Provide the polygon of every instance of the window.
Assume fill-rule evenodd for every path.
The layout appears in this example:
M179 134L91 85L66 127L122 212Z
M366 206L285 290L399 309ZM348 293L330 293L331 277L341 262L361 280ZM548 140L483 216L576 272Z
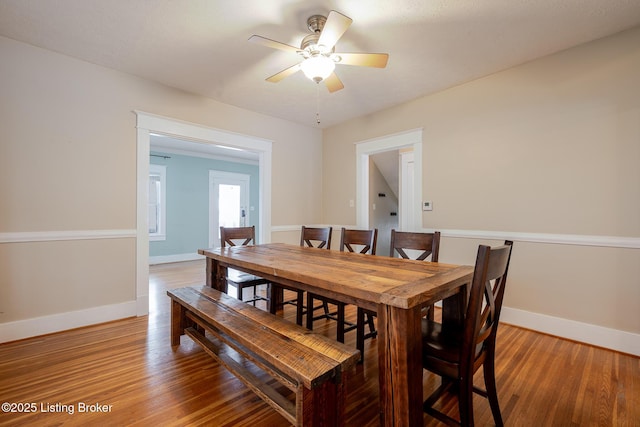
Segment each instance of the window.
M151 164L149 168L148 207L149 241L155 241L166 240L166 166Z

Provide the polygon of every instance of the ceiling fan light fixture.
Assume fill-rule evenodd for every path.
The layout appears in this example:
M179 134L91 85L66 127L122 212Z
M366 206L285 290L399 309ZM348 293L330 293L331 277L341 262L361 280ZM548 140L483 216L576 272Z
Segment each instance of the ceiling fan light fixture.
M273 48L298 54L302 57L302 61L279 72L267 78L266 81L276 83L302 69L307 78L317 83L323 82L331 94L342 89L345 86L334 71L336 64L365 67L386 68L389 54L383 53L335 53L336 44L351 25L352 19L332 9L326 17L319 15L313 15L307 21L308 28L312 32L303 38L299 48L294 46L256 35L250 36L249 41Z
M300 65L303 72L307 77L317 83L318 83L331 75L335 68L335 62L326 56L321 55L317 55L305 59Z

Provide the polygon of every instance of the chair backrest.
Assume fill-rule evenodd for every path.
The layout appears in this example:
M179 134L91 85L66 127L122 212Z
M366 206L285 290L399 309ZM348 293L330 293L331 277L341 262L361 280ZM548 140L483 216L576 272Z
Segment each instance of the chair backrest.
M343 227L341 230L341 234L340 251L344 251L345 247L349 252L356 252L355 246L362 246L361 250L358 252L364 254L369 253L374 256L376 252L377 234L378 229L368 230L348 230Z
M463 344L461 348L461 363L473 372L474 361L485 351L493 352L495 348L495 342L501 308L505 289L513 242L506 240L504 245L492 248L488 246L480 245L478 251L464 325Z
M402 258L409 259L410 257L404 250L414 250L423 251L415 259L420 260L424 260L431 255L431 262L437 262L439 254L440 232L429 233L411 232L402 232L391 229L391 235L390 256L394 258L396 251Z
M330 249L332 231L332 227L318 228L314 228L302 226L301 233L300 242L300 246L304 246L320 248Z
M226 227L220 226L220 238L222 247L231 246L255 244L255 226L245 227Z

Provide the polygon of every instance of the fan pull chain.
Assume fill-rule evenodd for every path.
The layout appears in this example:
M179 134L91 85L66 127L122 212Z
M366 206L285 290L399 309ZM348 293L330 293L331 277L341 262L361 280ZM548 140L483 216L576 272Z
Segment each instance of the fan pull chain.
M320 125L320 114L319 110L320 106L320 86L318 81L317 84L317 94L316 113L316 119L317 125Z

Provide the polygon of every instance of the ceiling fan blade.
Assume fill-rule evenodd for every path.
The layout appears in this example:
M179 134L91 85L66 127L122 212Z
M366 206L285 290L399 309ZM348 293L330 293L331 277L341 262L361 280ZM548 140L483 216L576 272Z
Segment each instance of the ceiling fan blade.
M331 93L335 92L344 88L344 86L342 82L338 77L335 72L328 77L324 79L325 84L327 87L330 93Z
M381 68L385 68L387 64L389 55L380 53L338 53L334 54L342 59L336 63L347 65L361 66Z
M335 45L340 38L346 31L352 23L352 19L335 11L331 10L329 14L318 41L318 44L326 47L330 51Z
M260 44L267 47L278 49L286 51L290 51L296 53L300 51L300 49L293 46L276 41L260 36L256 35L252 35L248 40L254 43Z
M301 69L301 64L299 63L300 64L296 64L269 77L265 80L274 83L276 83L291 75L295 73Z

